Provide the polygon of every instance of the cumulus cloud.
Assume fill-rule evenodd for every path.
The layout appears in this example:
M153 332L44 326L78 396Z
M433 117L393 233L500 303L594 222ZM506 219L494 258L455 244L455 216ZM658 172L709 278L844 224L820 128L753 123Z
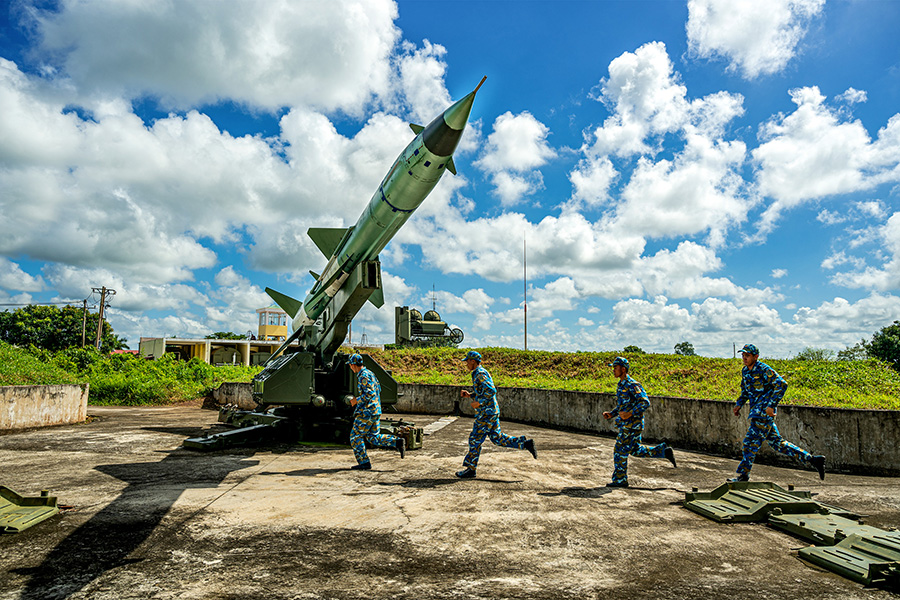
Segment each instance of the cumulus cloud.
M46 66L66 75L83 95L98 97L157 97L174 108L228 100L270 110L301 104L322 110L358 113L373 96L386 93L390 78L389 57L401 34L394 24L398 7L390 0L337 0L325 3L293 3L234 0L210 10L204 4L119 2L114 0L90 2L63 1L55 11L33 11L34 25L40 36L39 56Z
M708 59L723 58L729 61L728 70L740 73L746 80L782 71L795 55L811 21L820 14L825 4L825 0L688 0L688 20L686 26L689 54L694 57Z
M526 111L514 116L510 111L498 116L493 125L493 131L488 136L484 153L475 164L481 169L491 174L497 194L504 205L514 204L544 186L541 174L537 169L556 156L555 151L548 144L549 129Z
M893 213L883 226L875 230L875 243L884 249L886 257L882 264L877 266L867 265L865 259L857 257L850 257L842 252L830 257L823 262L823 268L832 269L848 263L856 269L844 272L837 272L831 279L833 283L853 288L861 288L883 292L894 290L900 287L900 213Z
M41 291L46 287L41 277L29 275L18 264L0 256L0 287L9 290L28 292L36 292Z
M772 269L770 276L774 279L780 279L788 275L788 270L780 268Z
M761 235L771 231L781 212L812 200L852 192L864 191L882 183L900 181L900 115L894 115L873 142L860 120L841 120L839 114L825 104L825 98L816 86L791 90L791 99L797 107L793 114L776 116L762 126L759 133L763 143L751 152L757 168L756 183L760 194L775 199L763 215L760 225Z
M652 237L673 237L706 233L710 244L721 245L728 229L744 220L751 203L745 196L741 172L747 149L742 141L724 139L728 123L743 113L743 97L722 92L691 100L662 43L654 42L623 54L610 63L608 78L602 80L596 96L612 113L601 126L587 133L581 150L583 157L569 175L575 191L565 210L578 210L581 206L594 207L613 202L617 211L609 228ZM638 155L637 163L627 180L623 181L618 203L611 200L611 185L621 176L614 163ZM667 134L677 134L683 141L683 149L675 151L674 157L656 160L655 156Z

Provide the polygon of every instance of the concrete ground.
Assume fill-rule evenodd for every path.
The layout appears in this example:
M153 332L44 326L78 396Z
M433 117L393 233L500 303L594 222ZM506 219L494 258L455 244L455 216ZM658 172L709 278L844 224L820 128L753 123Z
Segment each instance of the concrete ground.
M602 488L611 475L613 439L503 423L504 432L536 438L539 460L525 452L485 446L476 480L459 480L452 475L460 466L472 420L460 417L426 438L424 449L409 452L405 460L386 450L371 450L372 472L350 471L354 458L350 448L289 446L199 454L179 447L184 438L212 428L217 414L191 406L155 408L90 407L93 422L0 435L0 483L30 497L47 488L69 509L19 534L0 535L0 599L266 599L685 598L877 599L895 597L811 566L797 557L802 541L760 524L719 524L684 509L680 503L693 485L707 492L731 476L736 461L676 450L678 469L659 459L630 459L631 489ZM870 515L867 523L884 528L900 525L900 479L831 475L822 483L813 472L756 465L753 479L815 491L818 500ZM422 416L409 419L426 426L439 417Z

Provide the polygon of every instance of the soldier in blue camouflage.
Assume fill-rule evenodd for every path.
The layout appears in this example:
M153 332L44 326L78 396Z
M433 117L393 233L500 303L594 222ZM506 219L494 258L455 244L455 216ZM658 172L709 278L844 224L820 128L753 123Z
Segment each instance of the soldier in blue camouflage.
M749 403L749 417L750 425L743 442L743 457L737 468L737 476L728 481L733 482L748 481L751 468L763 441L767 442L777 452L800 459L815 468L821 479L824 479L824 470L825 456L814 455L785 440L780 434L775 423L778 404L783 397L788 385L781 376L766 364L758 360L759 350L754 344L747 344L741 349L743 365L742 371L741 392L733 410L734 415L738 416L743 405Z
M381 413L380 394L381 390L380 385L373 372L363 367L363 360L360 354L352 354L348 361L351 370L357 375L358 387L358 396L350 401L354 408L354 420L350 436L350 441L357 463L350 469L359 470L371 470L371 464L367 454L365 445L368 441L374 447L397 449L400 453L401 458L405 458L405 439L380 433L380 419Z
M611 481L606 487L628 487L627 466L628 456L662 458L667 458L675 468L676 464L673 450L664 442L652 447L640 444L644 425L643 413L651 406L648 397L641 384L628 375L629 361L622 357L616 357L613 362L606 365L613 367L614 376L619 378L616 394L617 398L617 405L613 411L603 413L604 418L608 420L614 417L618 432L614 449L614 470Z
M537 454L533 440L524 436L514 437L501 432L499 420L499 409L496 399L497 392L489 372L481 365L482 357L477 351L469 351L463 360L472 374L473 393L462 389L461 396L465 398L473 398L471 405L475 411L475 419L472 432L469 437L469 449L463 463L464 469L455 473L459 478L475 478L482 443L488 438L496 445L509 448L526 449L537 459Z

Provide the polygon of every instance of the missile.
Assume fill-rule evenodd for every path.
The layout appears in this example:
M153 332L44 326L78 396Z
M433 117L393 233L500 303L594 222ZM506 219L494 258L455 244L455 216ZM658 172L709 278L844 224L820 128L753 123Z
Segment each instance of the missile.
M426 126L409 124L415 136L394 162L355 224L348 228L309 228L308 235L329 261L320 275L311 271L316 283L302 302L267 287L266 291L292 319L291 326L296 335L305 325L313 325L356 267L364 261L374 260L432 190L446 170L456 175L453 155L467 123L476 93L487 78L483 77L474 90L448 108ZM383 291L379 288L368 298L377 308L383 305ZM293 335L285 342L285 346L297 336Z

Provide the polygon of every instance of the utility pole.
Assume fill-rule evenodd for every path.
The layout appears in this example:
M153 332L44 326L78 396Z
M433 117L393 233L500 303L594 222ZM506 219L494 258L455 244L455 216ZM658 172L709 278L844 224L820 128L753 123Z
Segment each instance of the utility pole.
M105 310L106 306L106 295L116 295L115 290L105 288L103 285L100 289L96 288L92 288L92 293L101 293L99 311L99 317L95 345L96 349L100 352Z
M526 240L524 236L523 237L523 296L524 318L524 350L527 351L527 261Z
M83 320L82 331L81 348L84 348L86 343L86 326L87 304L87 299L83 299Z

